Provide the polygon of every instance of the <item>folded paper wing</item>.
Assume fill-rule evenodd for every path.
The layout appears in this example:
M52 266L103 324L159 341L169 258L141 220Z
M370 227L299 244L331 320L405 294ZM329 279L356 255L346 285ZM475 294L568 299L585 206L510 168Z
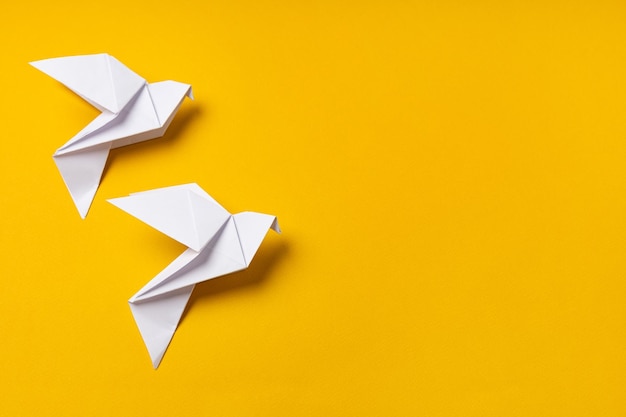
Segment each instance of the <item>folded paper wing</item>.
M231 215L195 183L132 194L128 197L108 200L113 204L189 247L129 300L131 310L150 355L154 368L158 366L173 336L195 284L247 268L269 229L280 232L275 216L258 213L247 212ZM191 244L196 245L199 249L192 248Z
M125 66L115 58L107 54L94 54L88 55L62 57L47 59L31 62L31 65L60 82L97 108L102 111L107 110L113 113L119 113L146 82L143 78Z
M195 184L162 188L149 191L131 194L131 196L108 200L113 204L147 224L165 234L196 251L200 251L216 234L230 217L230 213L211 198Z
M52 155L80 214L84 218L88 211L100 182L110 149L119 147L163 136L185 97L193 98L190 85L171 81L149 83L108 54L63 57L31 62L34 67L56 79L103 112Z

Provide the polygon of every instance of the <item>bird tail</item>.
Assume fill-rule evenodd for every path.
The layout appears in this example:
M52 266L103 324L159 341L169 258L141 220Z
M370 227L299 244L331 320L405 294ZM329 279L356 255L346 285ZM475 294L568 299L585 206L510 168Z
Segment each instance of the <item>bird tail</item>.
M138 301L128 301L136 323L149 353L154 369L158 367L172 339L195 285L195 284L149 299Z
M70 153L56 154L53 157L56 164L79 212L80 215L84 220L91 205L99 185L100 181L108 156L111 144L105 143L93 147Z

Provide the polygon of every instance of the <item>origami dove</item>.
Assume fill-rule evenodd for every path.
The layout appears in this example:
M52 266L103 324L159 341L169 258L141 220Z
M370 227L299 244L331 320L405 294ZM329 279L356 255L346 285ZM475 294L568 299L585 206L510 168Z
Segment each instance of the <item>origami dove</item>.
M110 149L116 148L163 136L186 95L193 99L191 85L170 81L149 83L110 55L106 54L87 55L55 58L31 62L30 64L63 84L102 112L88 125L55 152L53 157L81 217L85 218L97 190Z
M195 284L247 268L269 229L280 232L276 216L252 212L243 212L233 215L228 212L196 184L192 183L131 194L127 197L115 198L107 201L188 247L185 251L147 284L129 300L130 308L151 358L153 367L157 368L173 336Z

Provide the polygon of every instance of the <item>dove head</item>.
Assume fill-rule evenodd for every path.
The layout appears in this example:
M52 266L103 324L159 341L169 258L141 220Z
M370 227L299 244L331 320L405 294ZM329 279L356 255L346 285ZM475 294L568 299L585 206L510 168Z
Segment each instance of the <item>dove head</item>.
M148 85L151 97L159 119L162 125L167 127L186 96L193 99L193 95L191 85L173 81L163 81L161 82L151 83Z
M271 215L253 212L241 212L233 216L237 229L241 245L247 264L251 262L269 229L271 229L279 233L281 232L276 217Z

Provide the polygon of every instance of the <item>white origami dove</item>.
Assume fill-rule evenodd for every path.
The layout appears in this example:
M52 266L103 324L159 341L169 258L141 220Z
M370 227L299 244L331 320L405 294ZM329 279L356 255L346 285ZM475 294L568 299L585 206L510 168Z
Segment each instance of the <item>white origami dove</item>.
M53 157L67 187L82 218L85 218L98 187L110 149L119 147L163 136L186 95L193 99L190 85L172 81L149 83L110 55L106 54L87 55L55 58L31 62L30 64L63 84L101 111L102 113L64 145L57 150Z
M157 368L173 336L186 305L194 288L197 283L247 268L269 229L280 232L276 216L252 212L244 212L232 215L194 183L163 188L132 194L127 197L115 198L107 201L188 247L185 251L129 300L132 313L151 357L153 367Z

